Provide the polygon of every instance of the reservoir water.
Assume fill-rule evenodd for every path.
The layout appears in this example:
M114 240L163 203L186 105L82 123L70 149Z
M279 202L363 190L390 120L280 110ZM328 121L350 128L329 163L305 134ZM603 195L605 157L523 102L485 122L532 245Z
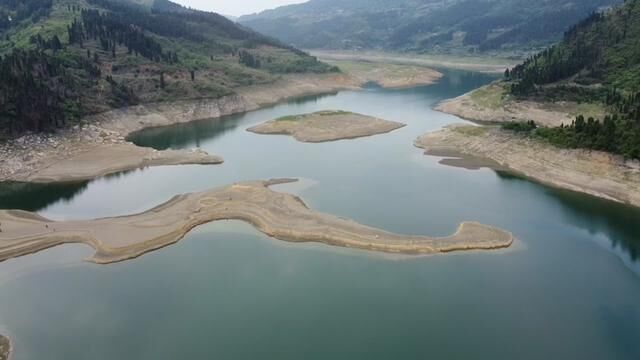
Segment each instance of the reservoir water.
M198 227L180 243L124 263L102 266L82 261L91 254L91 248L71 245L0 263L0 332L13 338L16 360L55 359L353 359L640 359L640 210L571 192L549 188L524 179L486 169L475 171L439 165L438 158L426 156L411 144L417 136L461 119L431 110L438 101L462 94L492 80L489 75L447 70L441 82L433 86L399 90L369 89L301 99L250 113L143 131L132 138L137 144L161 149L199 147L226 160L221 166L177 166L144 169L73 185L0 184L0 207L33 210L53 219L89 218L129 214L148 209L179 193L203 190L243 180L294 177L303 181L277 189L298 193L310 207L397 233L443 235L453 232L462 220L478 221L512 231L518 239L509 250L420 257L386 255L314 244L289 244L266 237L242 222L220 222ZM385 135L320 144L304 144L285 136L266 136L246 132L246 128L274 117L330 109L347 110L405 123L409 126Z

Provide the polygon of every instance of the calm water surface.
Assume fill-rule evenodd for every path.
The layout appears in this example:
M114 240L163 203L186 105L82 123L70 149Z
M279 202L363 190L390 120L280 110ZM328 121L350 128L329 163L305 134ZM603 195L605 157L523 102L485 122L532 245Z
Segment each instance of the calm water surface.
M574 193L552 189L522 179L486 169L475 171L446 167L411 145L418 135L461 119L430 110L439 100L456 96L490 81L490 76L452 71L436 86L394 91L377 89L308 98L242 115L141 132L134 137L136 143L161 149L199 147L226 158L222 166L186 166L151 168L108 177L84 184L57 186L0 185L0 208L26 208L55 219L90 218L139 212L158 204L178 193L202 190L243 180L294 176L304 181L277 189L299 193L311 207L391 231L414 234L443 235L451 233L461 221L474 220L511 230L519 239L510 250L425 257L392 256L311 244L290 244L267 238L242 222L221 222L199 227L180 243L129 262L101 267L81 261L92 252L85 246L65 246L0 264L0 333L10 334L16 345L15 360L50 359L384 359L640 359L640 210ZM249 126L280 116L328 109L349 110L405 123L409 126L386 135L324 144L303 144L284 136L265 136L245 132Z

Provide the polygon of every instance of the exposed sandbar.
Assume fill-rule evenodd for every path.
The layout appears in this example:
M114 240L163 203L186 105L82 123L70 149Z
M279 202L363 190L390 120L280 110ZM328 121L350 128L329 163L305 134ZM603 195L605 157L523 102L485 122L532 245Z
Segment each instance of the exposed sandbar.
M502 130L498 127L462 125L458 124L449 126L441 130L423 135L415 140L415 145L426 150L427 154L439 156L443 154L451 155L455 157L466 156L483 159L480 165L500 170L507 170L551 186L572 190L619 202L640 206L640 162L627 160L619 156L608 154L603 152L571 149L561 149L543 141Z
M318 242L332 245L392 253L427 254L466 250L506 248L512 244L513 237L511 233L492 227L473 222L462 223L454 235L446 237L435 237L399 235L359 224L354 221L310 210L301 199L293 195L269 190L270 185L294 181L285 179L268 181L244 182L203 192L180 195L159 206L139 214L120 217L81 221L53 221L29 212L8 210L0 212L0 261L36 252L65 243L83 243L95 248L95 254L89 261L104 264L127 260L177 242L194 227L209 222L228 219L241 220L249 223L265 234L281 240L293 242Z
M0 335L0 360L8 360L11 352L11 346L10 342L8 338L2 335Z
M49 165L42 167L31 173L23 180L28 182L37 183L64 182L75 182L88 180L98 177L128 170L152 166L194 164L219 164L223 162L222 158L208 154L201 150L186 151L182 150L169 150L159 151L149 148L138 147L130 143L118 143L114 144L92 145L70 156L60 157L61 154L53 154L45 160Z
M340 111L322 111L309 114L282 117L247 129L248 131L260 134L278 134L291 135L297 140L303 142L323 142L357 138L387 133L405 126L405 124L380 119L355 113Z

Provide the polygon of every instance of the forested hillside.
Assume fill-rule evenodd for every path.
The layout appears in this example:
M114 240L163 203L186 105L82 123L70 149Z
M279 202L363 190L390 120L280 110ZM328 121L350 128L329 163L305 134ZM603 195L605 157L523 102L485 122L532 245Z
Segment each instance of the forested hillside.
M66 125L87 114L137 103L221 96L232 93L234 87L274 81L279 74L302 72L327 72L335 70L303 52L240 26L217 14L192 10L165 0L0 0L0 136L16 135L26 131L43 131Z
M528 59L505 74L512 94L518 97L600 103L611 114L602 119L587 118L579 115L571 125L553 129L535 129L534 123L519 130L533 131L560 146L588 148L622 154L628 157L640 159L640 0L626 0L623 5L604 13L593 14L567 31L562 42Z
M270 35L301 48L316 49L371 49L424 52L442 52L512 50L525 50L548 45L560 39L564 31L581 19L593 12L621 2L620 0L393 0L312 0L306 3L287 6L240 18L240 22L262 33Z

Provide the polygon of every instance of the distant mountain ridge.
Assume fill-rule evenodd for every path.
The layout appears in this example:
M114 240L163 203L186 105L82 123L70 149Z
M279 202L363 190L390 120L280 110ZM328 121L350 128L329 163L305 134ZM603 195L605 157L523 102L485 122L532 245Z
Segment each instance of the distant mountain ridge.
M621 0L372 0L311 0L305 3L286 6L239 18L240 23L260 32L272 36L295 46L308 49L369 49L422 52L481 51L543 47L560 39L563 33L572 25L593 12L618 4Z

